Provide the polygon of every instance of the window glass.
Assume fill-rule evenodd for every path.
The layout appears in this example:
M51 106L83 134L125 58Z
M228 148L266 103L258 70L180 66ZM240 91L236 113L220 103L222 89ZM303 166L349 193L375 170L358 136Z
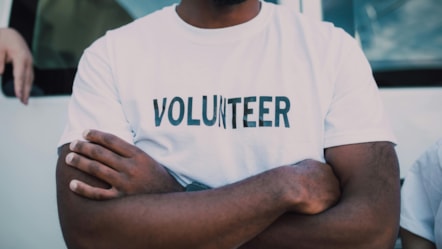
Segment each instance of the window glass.
M33 53L34 61L35 78L31 96L41 96L70 94L77 65L83 50L95 40L104 34L107 30L121 26L133 20L163 7L179 1L180 0L147 0L143 1L135 0L62 0L15 0L12 5L10 21L10 26L18 30L25 38ZM12 68L9 64L2 78L2 89L5 95L14 96Z
M85 48L98 38L104 34L107 30L121 26L163 7L179 2L178 0L72 0L14 0L11 11L10 26L18 30L25 38L32 51L34 59L35 78L31 96L41 96L70 94L78 62ZM9 64L2 78L2 89L6 96L14 96L12 69ZM271 2L278 2L275 0L267 0Z
M125 24L137 18L152 12L164 6L177 2L176 0L149 1L130 0L106 1L76 0L39 0L38 4L36 22L34 30L34 37L32 45L35 66L41 69L75 68L85 48L108 30Z
M432 0L323 0L324 18L342 27L358 39L377 76L378 82L381 86L442 86L442 18L440 18L442 11L442 1Z

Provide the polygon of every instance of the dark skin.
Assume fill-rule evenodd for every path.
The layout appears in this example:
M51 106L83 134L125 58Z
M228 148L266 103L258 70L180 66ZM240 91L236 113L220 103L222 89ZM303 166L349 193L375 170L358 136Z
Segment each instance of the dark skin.
M58 200L60 220L67 244L73 248L162 248L236 248L253 238L260 233L286 212L296 212L308 214L320 213L334 204L339 196L339 183L328 165L310 160L302 161L297 167L283 166L224 187L210 190L190 193L182 191L181 186L156 162L148 154L112 135L91 130L84 138L91 142L76 142L62 147L57 169ZM269 182L274 183L263 189Z
M402 248L405 249L436 249L436 247L434 243L415 234L403 228L400 229L400 234L402 242Z
M246 0L239 4L228 5L228 4L223 5L210 0L182 0L176 10L181 18L188 23L196 27L203 28L222 28L237 25L248 21L258 15L260 8L260 3L256 0Z
M393 145L388 142L376 142L341 146L325 149L326 164L312 160L306 160L298 163L297 167L282 165L266 172L223 187L204 191L188 193L169 175L165 169L146 153L114 136L96 131L90 131L85 136L86 142L77 142L61 146L57 168L57 193L60 221L67 245L71 248L338 248L392 248L398 232L399 210L399 173L397 160ZM178 14L187 22L195 26L206 28L226 27L245 22L256 16L261 4L256 0L247 0L240 4L225 6L206 0L183 0L177 8Z
M340 180L342 191L342 195L338 204L322 213L311 216L306 216L301 214L287 213L279 219L267 230L244 247L257 249L264 248L289 248L393 248L398 232L400 205L398 163L392 144L384 142L356 144L329 148L325 150L326 160L334 169L336 174Z
M329 166L312 160L301 161L297 167L284 166L221 188L187 194L163 168L144 152L109 134L91 130L85 138L91 142L77 142L63 146L57 169L58 203L61 223L67 244L72 248L176 248L266 248L392 248L397 234L399 207L397 164L393 146L387 142L356 144L326 149L326 158L334 168L340 184ZM336 205L340 187L343 191L339 201ZM113 187L108 188L97 177ZM262 191L255 191L263 186L268 186Z

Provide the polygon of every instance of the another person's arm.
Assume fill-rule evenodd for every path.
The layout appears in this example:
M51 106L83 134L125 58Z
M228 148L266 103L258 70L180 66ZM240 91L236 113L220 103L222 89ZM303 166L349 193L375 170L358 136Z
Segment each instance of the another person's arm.
M70 148L66 145L62 147L57 168L57 193L60 219L66 242L70 248L235 248L258 235L285 212L292 211L314 214L320 212L334 204L339 196L338 182L329 166L309 160L302 163L296 167L284 166L221 188L197 192L180 192L181 188L168 173L145 153L113 136L93 131L85 137L92 142L76 142ZM113 185L109 190L85 188L81 181L100 187L106 187L97 177ZM118 196L112 200L98 201L91 199L105 199ZM72 183L73 179L81 180ZM89 176L94 174L97 178Z
M442 196L442 140L439 140L427 148L419 157L408 170L406 174L405 180L402 186L401 221L401 228L400 233L403 249L435 249L438 245L438 240L442 234L438 232L438 219L437 217L441 210Z
M402 244L402 248L405 249L436 249L436 247L434 243L428 240L410 232L407 230L402 228L400 229L400 233Z
M12 63L13 67L14 84L15 94L23 104L27 105L34 77L33 66L33 60L32 55L26 43L21 35L16 30L9 28L0 28L0 76L4 71L5 64Z
M337 248L341 249L350 248L385 249L393 247L398 234L400 206L400 189L398 164L395 152L392 144L385 142L375 142L342 146L326 149L326 160L334 169L341 183L342 195L338 205L324 212L314 216L289 213L281 217L268 229L254 240L244 247L256 249L263 248Z

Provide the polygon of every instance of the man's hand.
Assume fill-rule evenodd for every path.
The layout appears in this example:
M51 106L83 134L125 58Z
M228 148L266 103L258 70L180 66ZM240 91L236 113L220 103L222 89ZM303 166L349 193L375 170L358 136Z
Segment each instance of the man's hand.
M113 135L94 130L85 131L84 138L88 141L75 141L70 144L71 153L66 156L66 164L95 177L110 185L110 188L105 188L95 187L81 181L73 179L70 183L70 189L74 192L86 198L100 200L116 198L131 195L151 193L178 192L183 189L168 172L165 168L148 155L138 148Z
M295 176L299 167L291 166L279 167L250 177L241 181L205 191L189 192L179 192L172 190L177 184L159 164L143 152L111 135L91 130L85 136L86 142L76 142L70 147L64 144L59 151L60 155L57 165L57 197L60 222L68 248L233 248L237 248L261 233L282 215L295 206L292 198L299 185ZM101 199L111 198L131 194L125 198L116 198L110 201L94 201L89 198ZM78 179L91 186L74 181L74 192L68 188L73 179ZM113 187L107 190L103 180ZM161 195L160 191L169 193ZM318 166L319 170L323 165Z
M32 55L26 43L21 35L13 29L7 28L0 28L0 75L3 74L5 63L13 63L13 68L14 84L15 94L23 104L27 105L34 77Z
M99 200L109 199L138 194L172 192L183 191L181 187L160 164L138 148L113 135L94 130L85 132L84 138L88 141L75 141L70 144L71 153L66 156L66 164L97 178L111 186L109 188L95 187L75 179L70 182L70 190L84 197ZM296 165L287 167L288 172L284 175L288 182L281 184L293 204L291 211L304 214L316 214L324 211L334 205L340 197L340 189L339 182L329 165L312 160L304 160Z
M291 181L298 186L294 188L291 188L294 204L292 211L302 214L312 215L320 213L328 209L337 203L340 197L341 192L340 189L340 184L330 165L313 160L305 160L298 163L293 167L294 173L294 177Z

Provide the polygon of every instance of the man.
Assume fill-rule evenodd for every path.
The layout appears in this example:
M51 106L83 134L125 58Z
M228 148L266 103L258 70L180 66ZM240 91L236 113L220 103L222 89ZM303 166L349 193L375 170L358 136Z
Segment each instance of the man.
M393 141L368 64L354 40L330 25L309 20L283 7L257 0L228 1L218 0L182 0L178 5L169 7L109 33L87 49L80 63L70 106L68 126L60 142L60 155L57 168L57 189L60 221L67 245L72 248L376 248L392 248L398 232L399 208L399 175Z
M27 105L28 103L30 93L32 86L34 74L33 69L33 60L32 55L26 43L21 35L15 30L11 28L0 28L0 75L3 75L5 64L12 62L13 66L14 86L15 94L23 104Z
M406 177L402 189L401 222L401 232L402 244L404 249L431 249L442 248L442 153L442 138L433 145L428 148L417 160L410 169Z

